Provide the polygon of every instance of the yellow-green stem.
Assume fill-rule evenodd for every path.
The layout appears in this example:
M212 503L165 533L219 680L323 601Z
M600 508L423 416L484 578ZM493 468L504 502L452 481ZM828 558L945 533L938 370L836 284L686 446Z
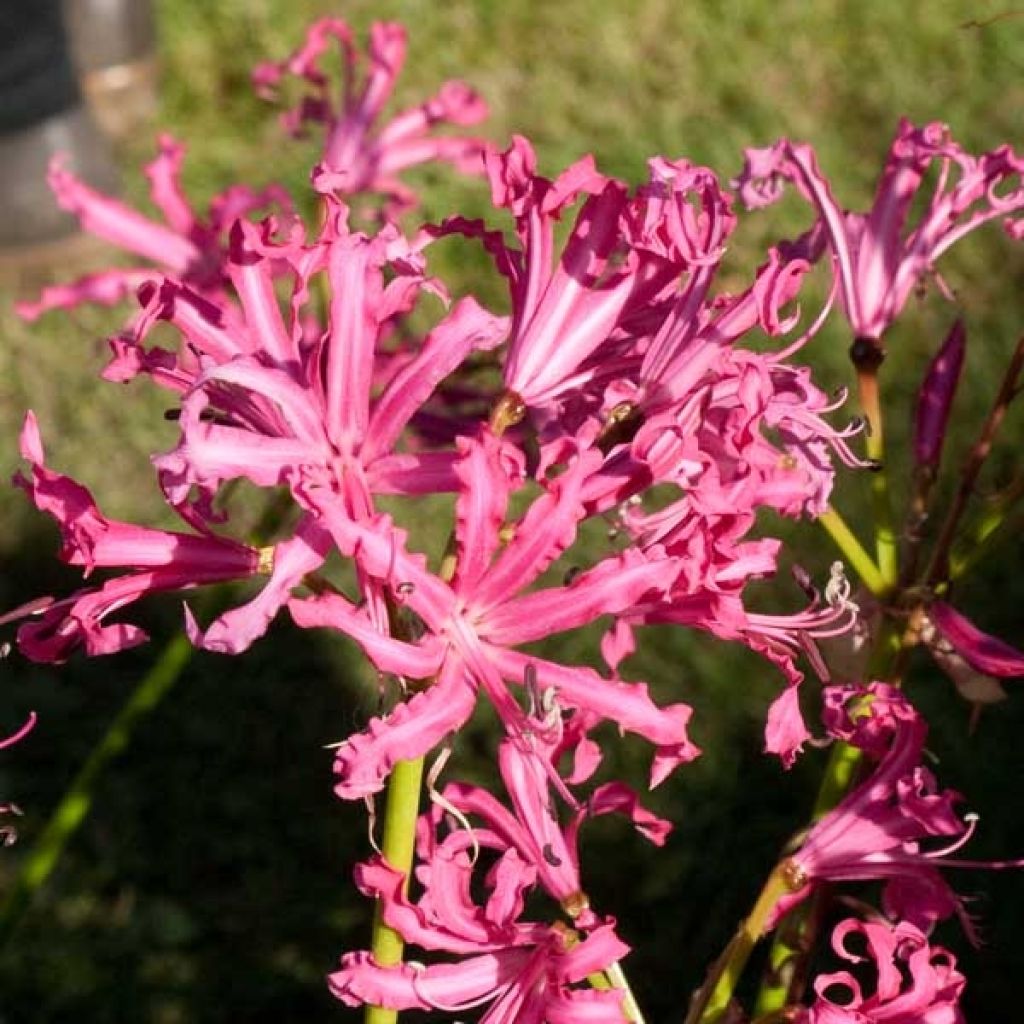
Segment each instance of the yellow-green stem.
M635 1024L644 1024L644 1019L621 965L617 961L604 971L611 987L620 990L623 995L623 1007L626 1017Z
M10 893L0 910L0 948L10 938L35 894L51 874L68 842L87 816L94 798L97 782L110 763L126 748L139 722L152 711L177 680L194 651L184 633L170 641L148 673L143 677L93 750L62 798L22 864Z
M735 987L757 942L764 933L768 919L778 901L789 889L784 876L783 866L780 862L772 872L765 884L752 910L722 954L712 967L704 984L695 995L684 1024L717 1024L724 1019L730 1005Z
M408 761L399 761L393 769L388 782L381 852L392 867L404 873L406 890L413 863L416 823L418 815L424 764L423 758ZM374 917L371 948L374 959L382 966L392 966L401 962L405 943L401 936L384 922L379 902ZM367 1005L364 1021L368 1024L393 1024L397 1019L398 1011Z
M819 515L817 521L828 534L844 557L846 561L873 595L880 596L887 590L886 582L878 567L841 515L831 506Z
M896 528L891 499L888 470L885 460L885 439L877 367L859 370L857 374L858 394L861 406L869 427L866 439L866 453L874 465L871 482L871 492L875 534L877 564L886 592L896 585L899 576Z

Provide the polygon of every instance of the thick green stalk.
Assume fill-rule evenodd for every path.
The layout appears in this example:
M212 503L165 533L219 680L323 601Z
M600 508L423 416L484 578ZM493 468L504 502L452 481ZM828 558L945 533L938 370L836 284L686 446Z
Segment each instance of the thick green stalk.
M887 588L885 579L876 564L841 515L831 506L819 515L817 521L829 535L850 566L873 595L881 596Z
M391 866L405 875L407 889L414 856L416 823L418 815L423 774L424 758L408 761L400 761L394 766L388 782L381 852ZM375 961L382 966L392 966L401 962L405 944L401 936L384 922L379 902L374 915L371 949ZM364 1019L366 1024L395 1024L399 1011L367 1005Z
M809 953L808 947L818 908L813 895L810 901L806 901L791 911L776 932L769 955L769 966L757 996L754 1012L755 1018L782 1011L789 1001L800 968ZM833 745L812 813L812 822L816 822L835 807L853 786L862 760L862 751L848 744L840 742Z
M753 908L719 958L712 967L704 984L695 994L684 1024L718 1024L726 1018L735 988L754 947L765 931L766 922L779 899L788 891L783 862L776 866L763 887Z
M22 864L11 891L0 910L0 948L9 940L36 892L51 874L68 842L87 816L93 801L98 780L109 765L127 746L139 722L153 710L178 679L192 655L193 648L184 634L179 634L170 641L149 671L140 681L76 776Z
M885 460L885 442L878 373L879 363L858 365L857 379L859 400L869 427L865 442L867 456L873 463L871 493L876 545L876 559L886 592L896 585L899 575L897 537L891 497L888 471Z

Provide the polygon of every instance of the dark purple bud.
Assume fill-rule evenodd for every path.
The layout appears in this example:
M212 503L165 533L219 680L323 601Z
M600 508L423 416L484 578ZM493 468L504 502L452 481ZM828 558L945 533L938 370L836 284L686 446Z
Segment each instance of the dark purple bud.
M964 361L966 337L963 321L959 318L952 327L943 344L929 365L918 395L914 426L914 457L918 467L938 468L953 401Z

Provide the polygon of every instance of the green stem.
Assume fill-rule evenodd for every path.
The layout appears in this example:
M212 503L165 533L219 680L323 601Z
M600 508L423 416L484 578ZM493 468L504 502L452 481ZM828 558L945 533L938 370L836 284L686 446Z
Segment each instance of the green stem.
M783 864L779 864L774 869L763 887L753 908L719 958L712 967L704 984L695 994L684 1024L717 1024L725 1019L732 1000L733 992L754 947L764 933L766 922L781 896L790 890L785 880Z
M381 852L391 866L405 875L406 892L414 856L416 823L418 815L424 764L423 757L413 760L396 762L388 782L382 847ZM383 921L382 904L378 903L374 917L371 948L374 959L380 966L392 966L401 962L405 943L401 936ZM364 1020L366 1024L395 1024L399 1011L367 1005Z
M806 901L789 913L775 935L769 955L769 966L757 996L754 1012L755 1018L779 1012L789 1003L793 986L799 973L800 964L807 956L812 937L809 932L815 916L813 903ZM855 782L863 757L860 749L839 741L832 748L812 813L812 822L817 822L840 802Z
M620 990L623 995L623 1007L626 1017L635 1024L645 1024L643 1016L620 963L616 962L606 969L604 973L607 977L611 987Z
M869 426L865 442L867 456L874 464L871 482L871 494L875 533L877 565L883 581L883 593L889 591L896 585L899 575L897 539L887 466L885 460L885 445L883 419L880 397L878 366L863 368L858 368L857 379L859 400Z
M817 521L828 534L851 567L871 593L876 596L881 596L887 588L885 579L876 564L841 515L831 506L819 515Z
M87 816L93 801L98 780L109 765L127 746L139 722L154 709L178 679L192 655L193 648L184 634L179 634L170 641L148 673L142 678L68 788L22 864L10 893L0 910L0 948L9 940L36 892L50 876L68 842Z

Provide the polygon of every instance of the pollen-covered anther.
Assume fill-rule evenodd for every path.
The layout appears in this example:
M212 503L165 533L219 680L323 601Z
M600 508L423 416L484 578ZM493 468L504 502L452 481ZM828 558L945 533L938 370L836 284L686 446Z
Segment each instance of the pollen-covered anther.
M580 941L578 933L568 925L560 921L556 921L551 924L551 929L557 936L562 945L564 951L568 951L578 945Z
M513 540L516 534L517 526L516 522L507 522L502 524L498 531L498 538L501 543L507 545Z
M797 458L791 454L783 454L778 461L779 468L789 471L797 469L799 464Z
M507 390L501 397L494 406L490 417L489 424L492 431L499 436L511 427L517 425L524 419L526 412L526 405L523 399L516 391Z
M273 573L275 561L275 545L270 545L259 548L258 556L257 573L264 575L270 575Z
M780 871L781 877L787 888L792 892L797 892L805 887L809 881L807 873L801 865L792 858L788 858L781 866Z
M577 918L590 908L589 900L586 894L581 891L576 891L561 901L562 908L567 915L573 919Z

